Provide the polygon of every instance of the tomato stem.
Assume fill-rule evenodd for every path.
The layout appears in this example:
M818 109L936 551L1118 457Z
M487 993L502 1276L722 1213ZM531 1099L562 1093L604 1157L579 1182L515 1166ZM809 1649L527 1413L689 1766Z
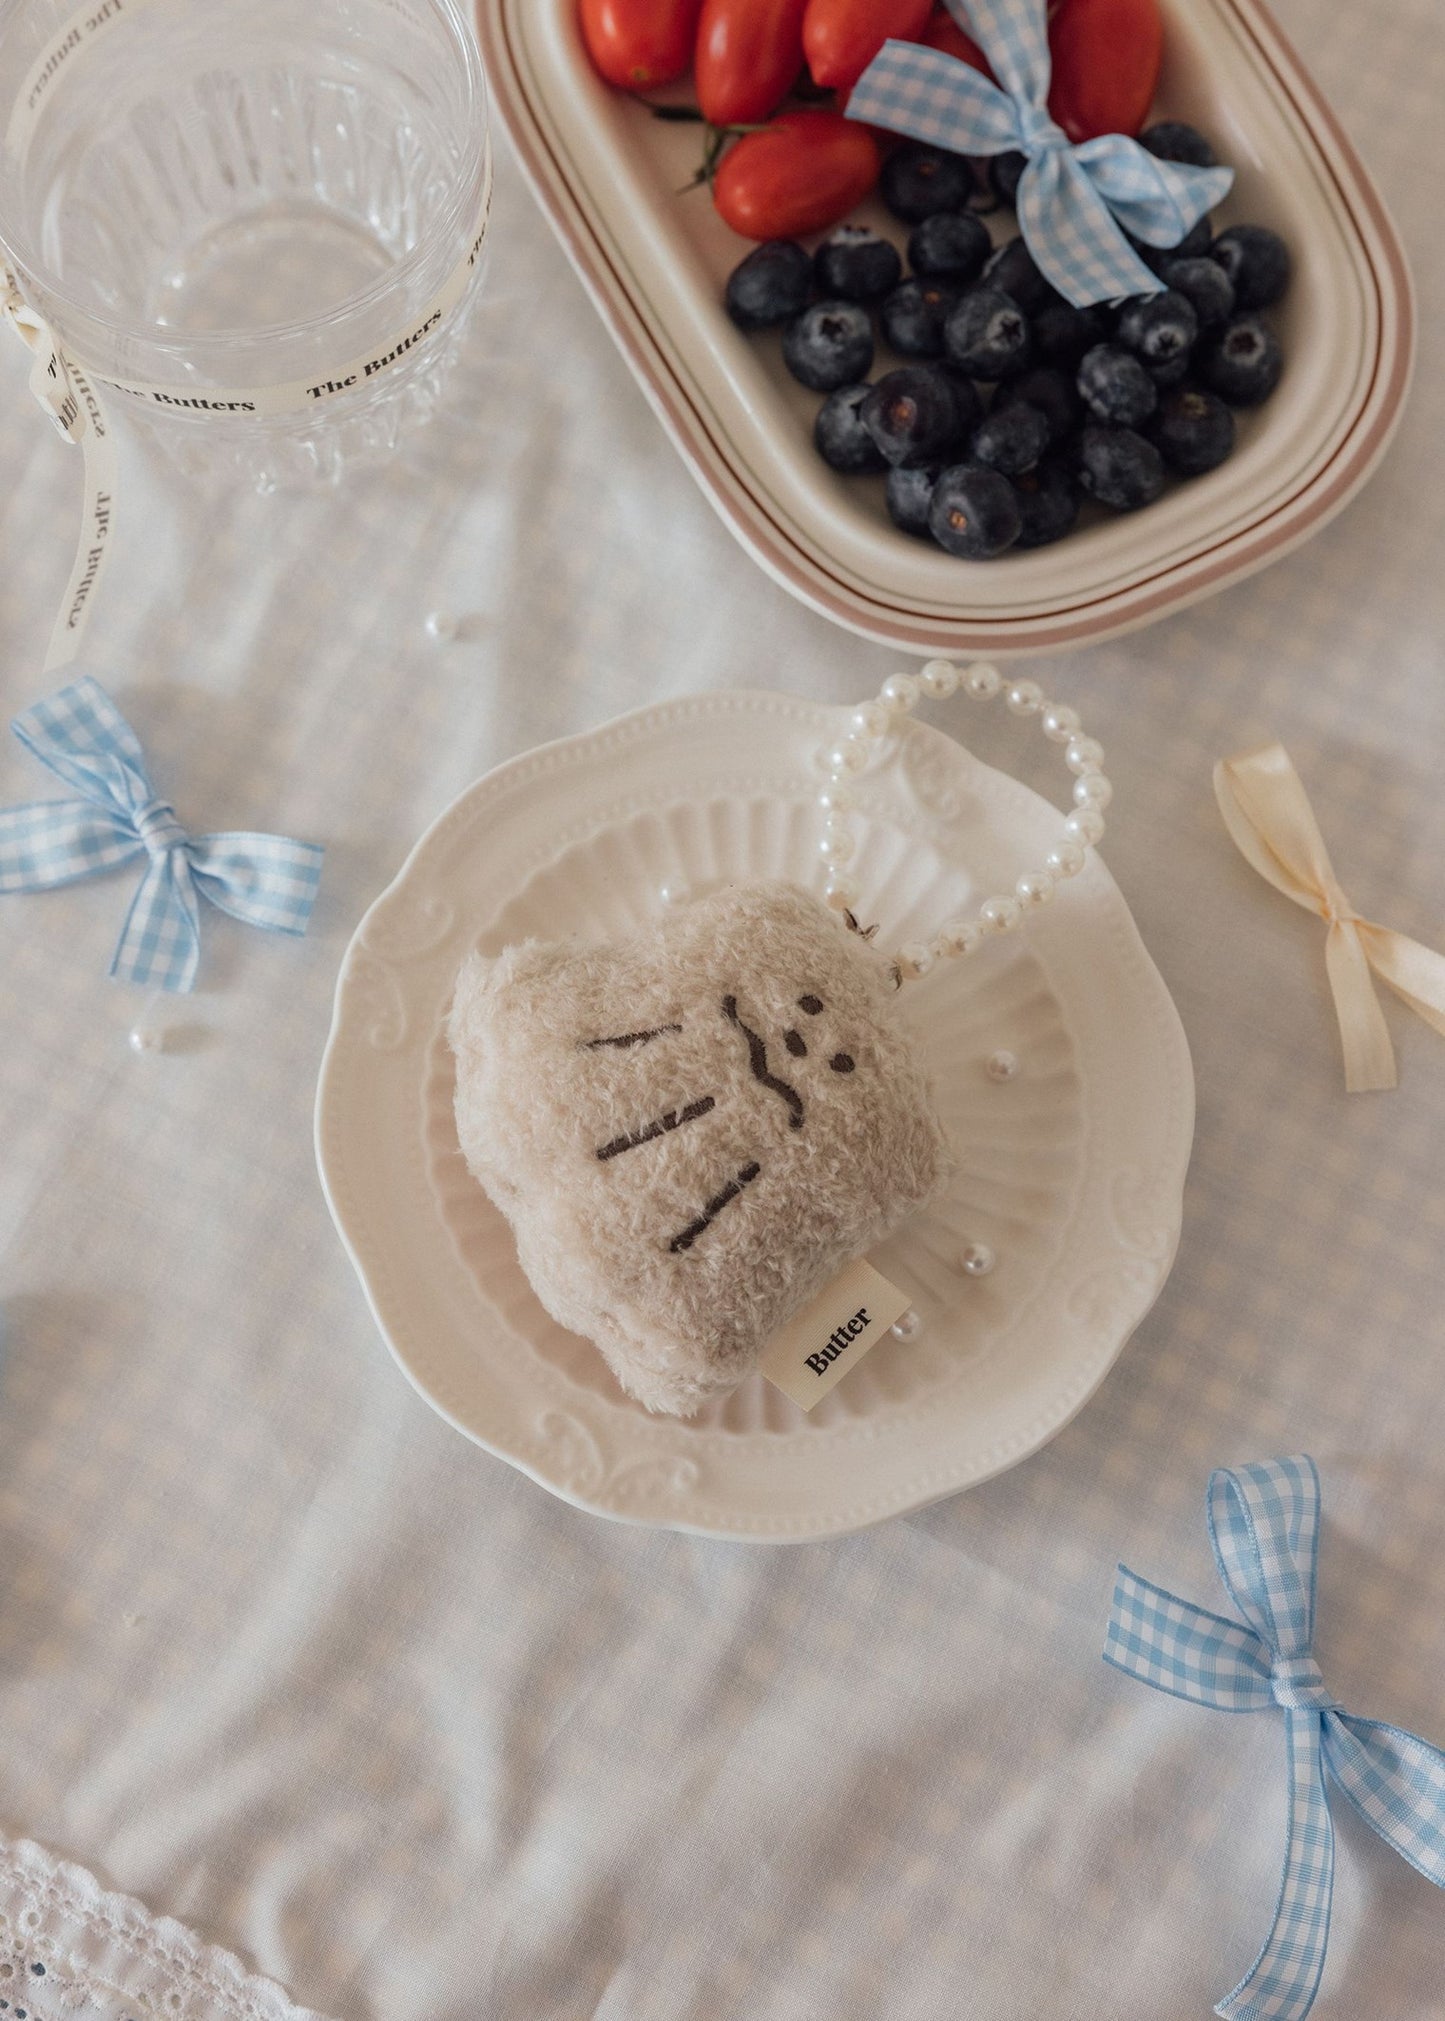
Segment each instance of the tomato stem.
M684 194L703 185L712 187L722 155L731 141L743 135L765 131L769 122L720 125L707 124L703 156L698 168L688 182L678 188L676 194Z

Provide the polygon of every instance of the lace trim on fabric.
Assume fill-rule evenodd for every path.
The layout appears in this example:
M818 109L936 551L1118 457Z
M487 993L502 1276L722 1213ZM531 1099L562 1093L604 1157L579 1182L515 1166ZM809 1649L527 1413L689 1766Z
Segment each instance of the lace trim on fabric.
M278 1984L249 1972L236 1956L199 1940L172 1918L153 1916L135 1900L105 1890L82 1868L57 1860L31 1842L0 1840L0 2021L324 2021L292 2002Z

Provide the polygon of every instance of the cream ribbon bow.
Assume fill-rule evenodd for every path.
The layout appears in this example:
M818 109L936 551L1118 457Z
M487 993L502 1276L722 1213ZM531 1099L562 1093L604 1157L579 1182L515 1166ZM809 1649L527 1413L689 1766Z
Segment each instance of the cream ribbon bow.
M1314 813L1291 759L1280 744L1274 743L1217 763L1214 772L1215 793L1224 822L1241 853L1262 877L1298 905L1321 916L1327 924L1326 966L1341 1033L1348 1093L1394 1088L1397 1083L1395 1056L1370 970L1395 990L1420 1017L1445 1036L1445 958L1402 934L1366 921L1354 910L1335 877Z

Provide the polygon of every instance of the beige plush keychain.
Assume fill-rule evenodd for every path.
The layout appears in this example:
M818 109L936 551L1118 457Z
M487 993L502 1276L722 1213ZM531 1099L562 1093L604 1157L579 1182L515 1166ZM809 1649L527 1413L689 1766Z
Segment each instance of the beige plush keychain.
M936 1191L949 1162L925 1074L892 1008L900 984L1012 927L1084 865L1084 848L1100 839L1109 790L1098 745L1080 736L1075 712L1046 704L1035 682L1011 683L1005 697L1016 714L1041 714L1046 735L1066 743L1078 803L1046 865L935 939L882 954L855 920L848 778L868 765L875 742L893 735L922 693L992 695L1005 689L997 669L930 662L920 676L895 675L854 714L850 735L828 754L821 851L829 873L823 899L788 884L747 884L674 908L622 942L527 941L490 958L472 954L459 976L448 1028L457 1066L456 1127L470 1169L512 1224L522 1265L540 1301L557 1322L595 1341L624 1389L651 1410L687 1416L749 1375L768 1340L851 1260L875 1246Z

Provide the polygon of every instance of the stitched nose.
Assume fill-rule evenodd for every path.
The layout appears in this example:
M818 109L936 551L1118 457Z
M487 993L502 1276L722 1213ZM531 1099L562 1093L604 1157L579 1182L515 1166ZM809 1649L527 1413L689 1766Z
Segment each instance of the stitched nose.
M1275 1660L1271 1673L1271 1688L1276 1703L1284 1709L1310 1709L1322 1712L1339 1708L1339 1703L1326 1688L1318 1665L1311 1655L1290 1658L1280 1657Z
M802 1097L791 1084L770 1070L766 1046L760 1035L751 1029L739 1015L736 996L729 995L723 999L721 1007L725 1016L743 1036L748 1046L750 1069L755 1079L780 1097L788 1107L791 1129L802 1129L805 1112Z
M176 819L172 805L156 799L144 807L136 817L136 827L139 838L153 861L163 861L171 850L183 844L186 839L185 831Z

